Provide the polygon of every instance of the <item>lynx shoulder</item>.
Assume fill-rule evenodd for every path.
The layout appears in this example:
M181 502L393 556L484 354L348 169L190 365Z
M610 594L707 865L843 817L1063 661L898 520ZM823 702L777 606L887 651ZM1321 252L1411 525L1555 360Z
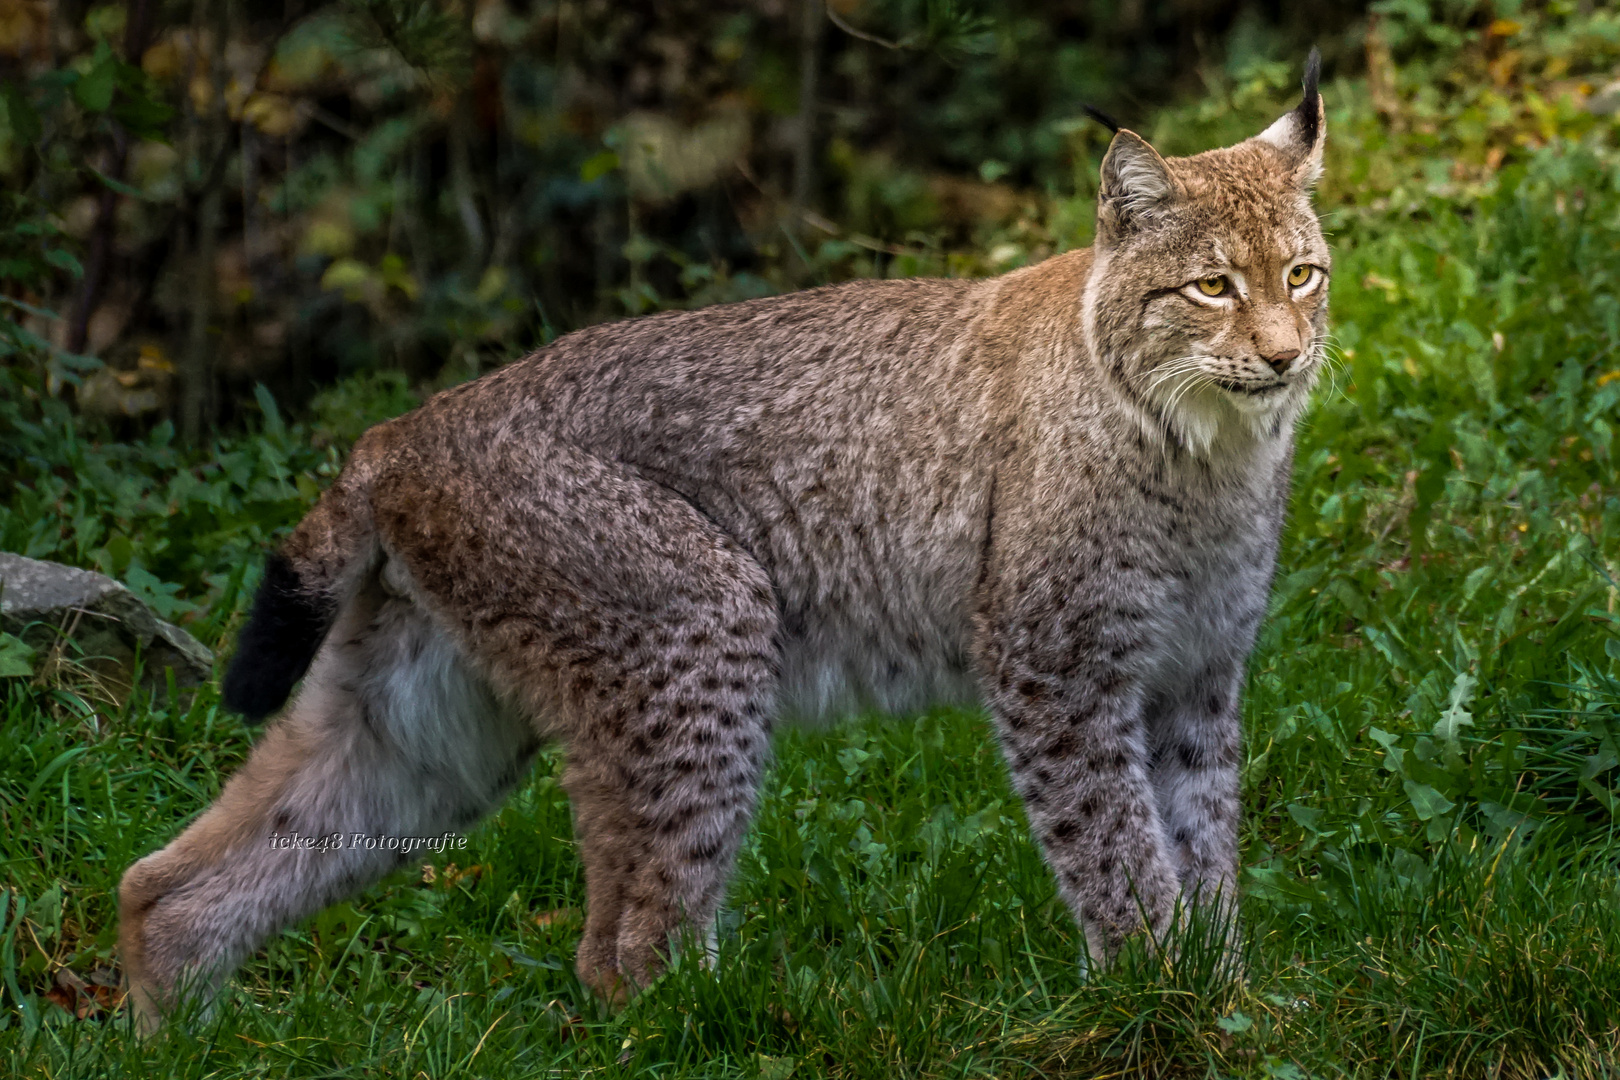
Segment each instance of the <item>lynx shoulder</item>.
M384 847L276 844L276 837L363 833L429 836L471 825L513 785L542 741L561 741L589 894L578 970L602 995L618 1001L659 974L673 934L712 920L755 804L774 726L785 719L913 709L943 699L985 703L1034 832L1098 963L1134 931L1165 931L1183 904L1208 902L1230 916L1235 898L1239 686L1272 575L1292 456L1292 429L1322 365L1330 258L1309 199L1321 167L1324 125L1313 54L1301 105L1251 140L1184 159L1165 159L1133 132L1118 131L1103 162L1096 245L995 279L865 282L589 328L365 434L346 469L272 560L225 685L226 702L255 720L281 714L211 808L171 844L131 866L121 882L121 951L144 1024L154 1027L183 986L213 987L270 934L381 877L402 858Z

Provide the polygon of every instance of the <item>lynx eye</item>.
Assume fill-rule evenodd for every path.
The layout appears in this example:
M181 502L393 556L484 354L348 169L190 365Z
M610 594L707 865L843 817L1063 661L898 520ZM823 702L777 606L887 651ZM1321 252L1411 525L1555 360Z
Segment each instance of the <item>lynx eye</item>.
M1229 289L1228 279L1223 275L1215 275L1198 279L1196 283L1200 292L1206 296L1215 297L1225 294Z
M1309 264L1301 264L1291 269L1287 276L1287 281L1290 286L1295 287L1304 286L1311 278L1315 268Z

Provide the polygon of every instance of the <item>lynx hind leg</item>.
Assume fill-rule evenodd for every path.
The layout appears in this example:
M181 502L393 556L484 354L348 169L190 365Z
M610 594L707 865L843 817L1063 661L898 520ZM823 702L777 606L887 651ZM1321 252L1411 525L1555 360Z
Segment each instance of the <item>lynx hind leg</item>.
M419 468L376 490L378 524L435 603L461 625L498 684L553 719L568 751L564 785L571 798L586 877L588 919L577 962L581 978L606 1000L619 1003L662 971L671 935L691 930L701 935L715 914L751 814L768 752L768 731L779 675L776 602L765 572L736 542L676 494L627 470L566 445L534 443L493 447L476 468L489 487L466 483L467 469ZM423 489L417 478L454 472L460 483ZM497 486L506 475L525 478L520 487Z
M130 866L120 886L120 949L139 1028L150 1033L186 987L208 994L271 934L359 890L422 852L406 855L387 841L371 847L361 837L432 837L471 826L515 780L538 745L532 728L498 703L486 684L472 673L449 638L409 601L387 596L375 582L338 618L289 712L272 725L213 805L172 843Z
M687 935L689 944L712 950L714 921L723 900L726 883L752 814L768 748L768 736L761 717L749 717L747 703L735 708L692 703L688 728L673 731L679 703L625 719L635 733L609 742L574 741L564 783L572 801L587 883L587 921L577 960L581 978L609 1003L620 1004L663 971L673 935Z

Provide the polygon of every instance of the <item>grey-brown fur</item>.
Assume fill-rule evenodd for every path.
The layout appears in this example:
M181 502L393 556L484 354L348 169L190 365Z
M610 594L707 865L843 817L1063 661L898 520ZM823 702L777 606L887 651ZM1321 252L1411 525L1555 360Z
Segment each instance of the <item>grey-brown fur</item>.
M539 739L563 741L589 896L579 973L612 1000L655 977L671 933L711 920L751 814L776 720L960 699L986 702L1034 831L1098 961L1143 924L1166 930L1181 899L1234 897L1239 695L1245 660L1265 604L1288 487L1293 425L1321 365L1329 256L1307 197L1321 160L1320 100L1311 87L1304 104L1256 140L1167 164L1133 133L1120 131L1105 162L1098 245L993 280L865 282L589 328L366 434L346 471L282 550L314 600L340 609L303 688L214 806L174 843L130 867L121 887L122 951L147 1026L171 1003L177 979L219 980L270 933L373 881L396 861L349 851L291 855L268 846L273 831L434 833L475 821L517 777ZM1193 293L1195 278L1222 272L1235 286L1224 302ZM1284 275L1301 264L1320 268L1308 287L1290 289Z

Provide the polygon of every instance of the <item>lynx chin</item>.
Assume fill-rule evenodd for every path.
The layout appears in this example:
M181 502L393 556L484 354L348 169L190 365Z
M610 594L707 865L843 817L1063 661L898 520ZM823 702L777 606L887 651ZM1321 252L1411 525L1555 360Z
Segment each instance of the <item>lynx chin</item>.
M653 981L687 930L706 936L751 820L776 724L871 709L902 713L944 700L983 703L1058 889L1083 929L1090 963L1107 963L1132 933L1168 931L1193 901L1232 917L1236 901L1240 687L1271 580L1289 487L1294 427L1323 365L1330 255L1310 201L1326 132L1313 52L1300 105L1243 143L1168 160L1132 131L1118 130L1102 162L1095 245L989 280L873 280L587 328L364 434L344 471L270 561L223 690L227 704L255 721L280 713L214 804L169 845L131 865L121 880L121 951L142 1029L154 1029L182 992L211 990L273 933L361 889L403 863L399 850L353 844L275 848L271 836L436 836L469 828L517 783L542 742L560 740L589 896L577 971L614 1003Z

